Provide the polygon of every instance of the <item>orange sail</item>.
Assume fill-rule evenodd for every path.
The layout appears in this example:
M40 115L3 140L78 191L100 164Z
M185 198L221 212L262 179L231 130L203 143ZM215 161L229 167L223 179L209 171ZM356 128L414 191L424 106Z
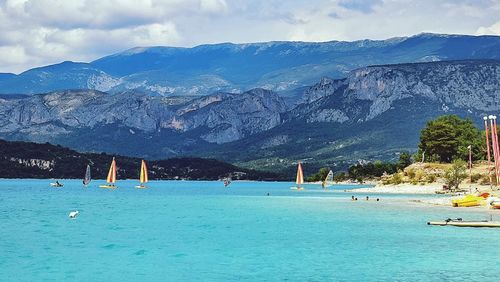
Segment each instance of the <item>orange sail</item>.
M144 160L143 159L141 163L140 176L140 180L141 184L147 183L148 181L148 173L146 164Z
M116 162L114 156L108 173L108 175L106 181L113 184L116 182Z
M296 180L297 187L301 187L299 186L304 183L303 172L302 167L300 162L299 161L298 166Z

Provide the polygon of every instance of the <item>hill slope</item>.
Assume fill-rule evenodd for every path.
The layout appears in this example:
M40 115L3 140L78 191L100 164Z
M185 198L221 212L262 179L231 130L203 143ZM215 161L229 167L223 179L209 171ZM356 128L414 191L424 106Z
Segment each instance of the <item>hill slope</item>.
M86 166L91 165L93 179L105 179L112 157L111 155L81 153L62 147L53 145L22 142L11 142L0 140L0 174L2 178L83 178ZM190 158L176 158L172 159L148 162L150 179L174 179L217 180L231 175L234 179L267 180L280 179L279 175L246 169L212 159ZM116 156L118 171L117 169L118 179L133 178L138 178L141 159L121 156Z

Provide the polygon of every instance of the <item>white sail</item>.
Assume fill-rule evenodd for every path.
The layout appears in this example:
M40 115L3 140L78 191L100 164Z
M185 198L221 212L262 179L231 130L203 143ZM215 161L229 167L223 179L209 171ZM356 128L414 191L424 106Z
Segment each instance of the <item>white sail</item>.
M325 188L332 185L333 183L333 175L334 175L332 170L330 170L328 174L324 180L322 184L323 188Z
M85 176L83 182L84 185L88 185L91 181L91 176L90 165L87 165Z

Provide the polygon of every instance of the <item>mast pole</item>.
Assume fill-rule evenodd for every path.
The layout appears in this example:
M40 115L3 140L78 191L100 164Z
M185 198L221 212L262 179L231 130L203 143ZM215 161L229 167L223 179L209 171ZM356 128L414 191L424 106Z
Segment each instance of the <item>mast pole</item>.
M487 148L487 160L488 174L490 186L490 188L491 190L493 186L492 186L491 167L491 163L490 144L487 119L488 121L488 117L484 116L486 117L483 117L485 129L486 142Z

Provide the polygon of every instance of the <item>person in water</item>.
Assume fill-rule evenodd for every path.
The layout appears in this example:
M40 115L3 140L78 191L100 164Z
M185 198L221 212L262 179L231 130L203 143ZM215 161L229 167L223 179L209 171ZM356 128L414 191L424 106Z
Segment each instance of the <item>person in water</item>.
M369 199L369 196L366 196L366 201L370 200Z

